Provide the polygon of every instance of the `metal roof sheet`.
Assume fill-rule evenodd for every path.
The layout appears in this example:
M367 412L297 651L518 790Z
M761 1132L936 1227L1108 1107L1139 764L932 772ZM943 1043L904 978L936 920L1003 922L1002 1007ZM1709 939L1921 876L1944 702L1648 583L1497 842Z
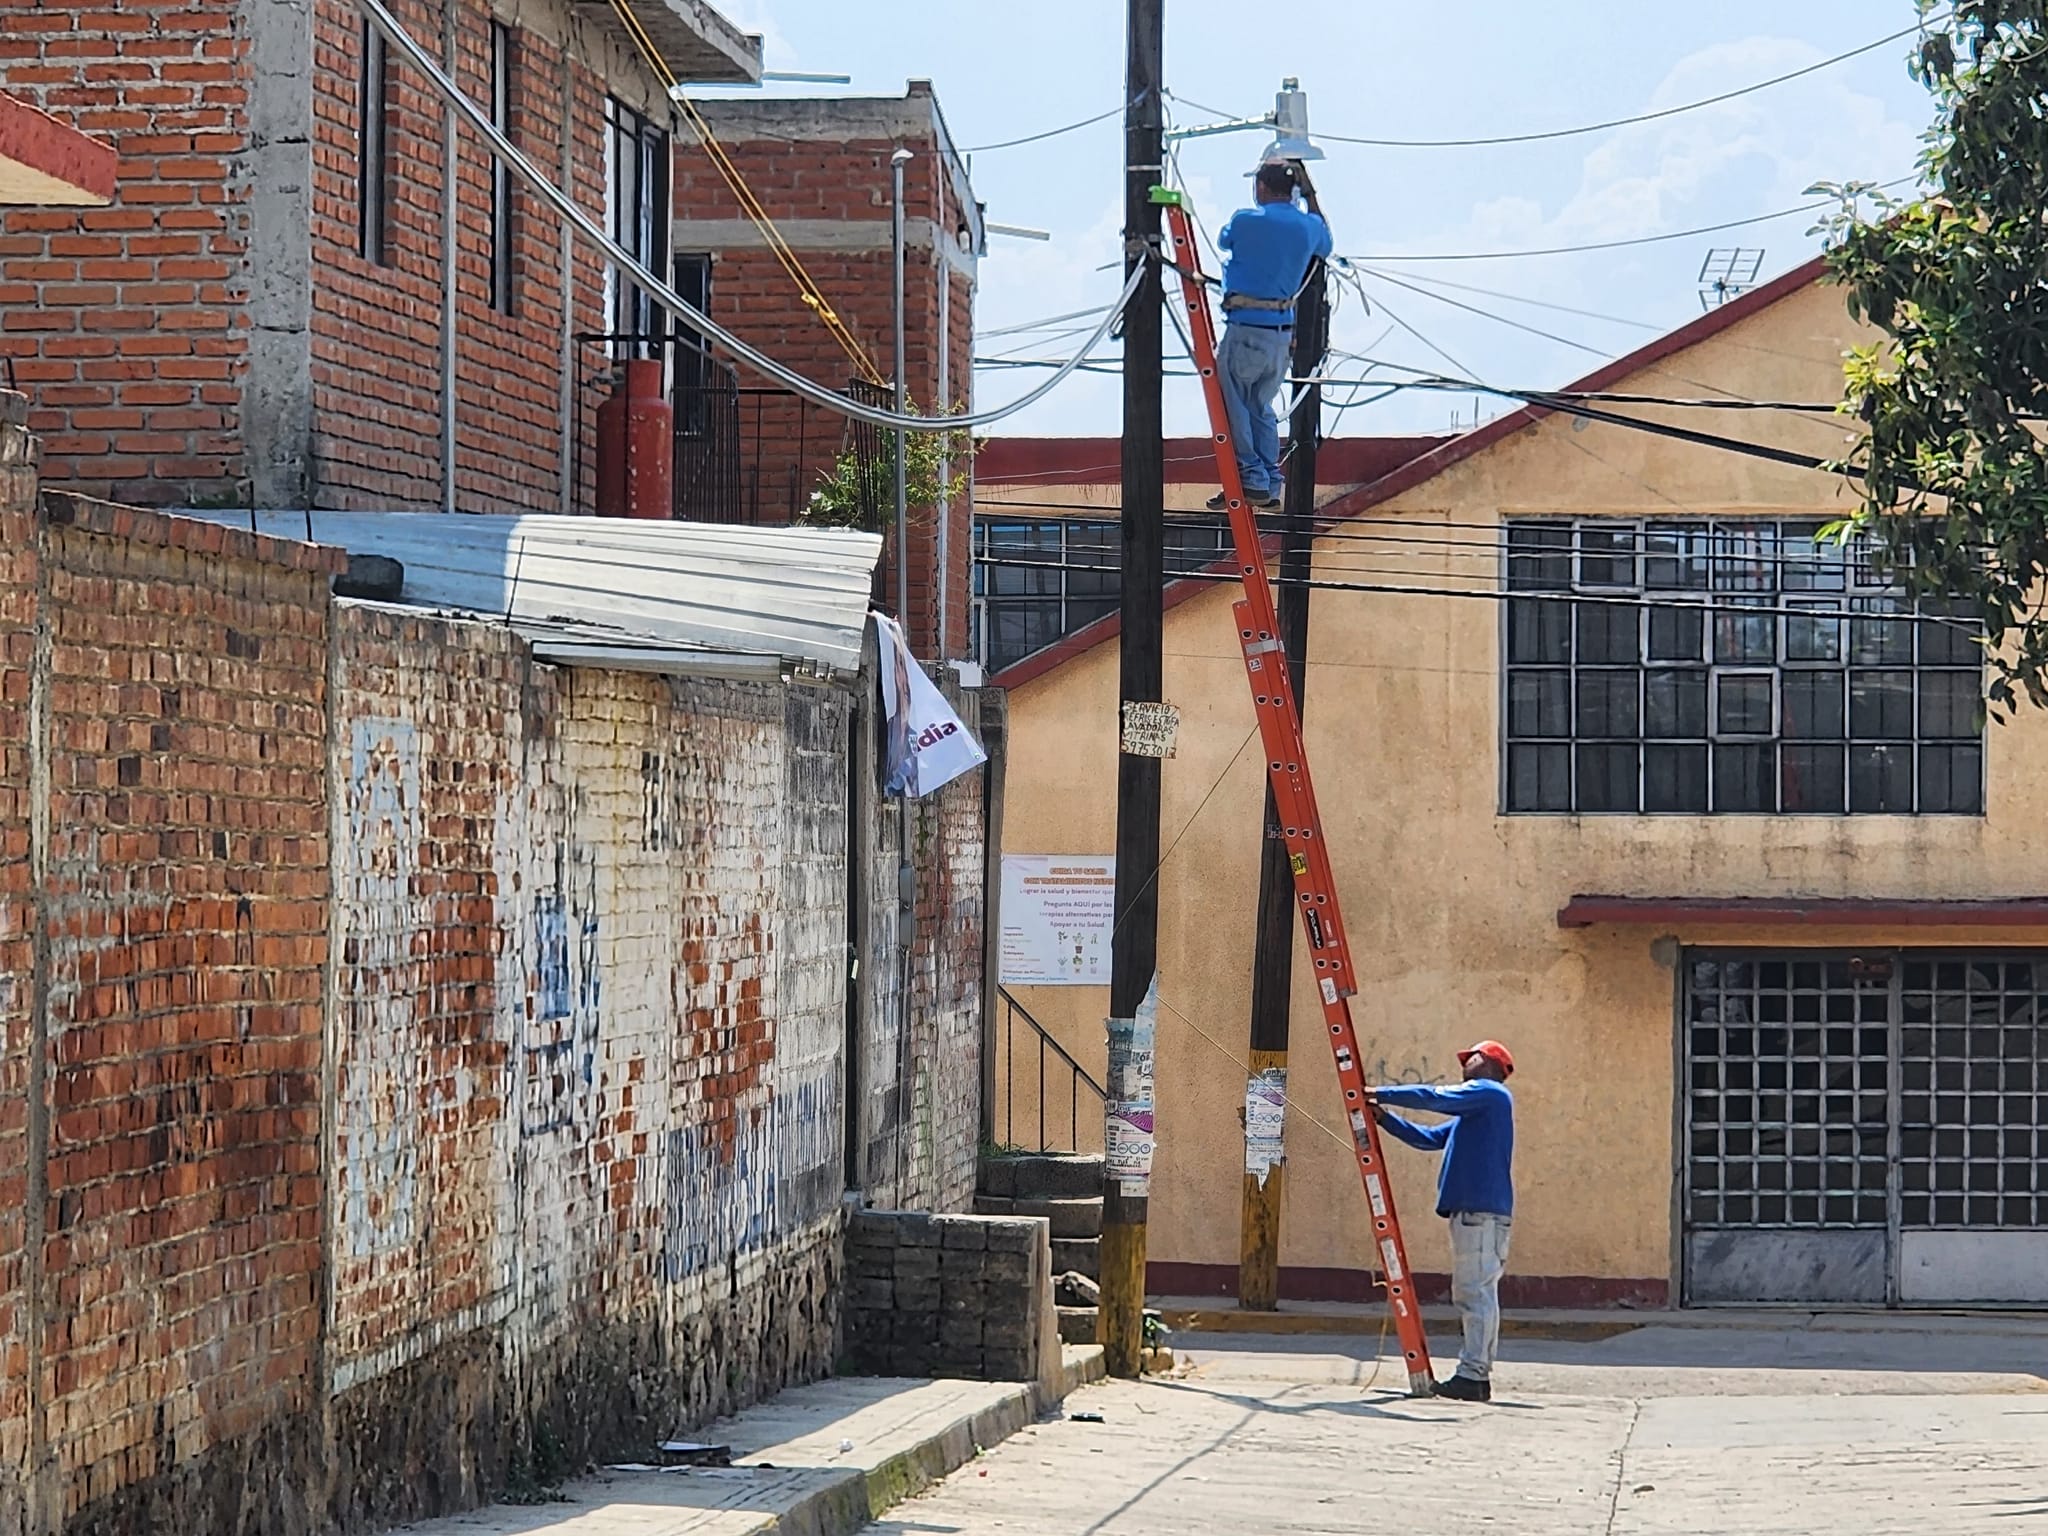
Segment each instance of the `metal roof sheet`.
M525 632L614 644L772 657L816 671L857 672L874 571L883 543L878 534L797 527L772 528L544 515L519 516L402 512L254 512L254 531L398 560L404 566L403 604L499 619ZM187 514L234 526L251 526L249 511L214 509Z

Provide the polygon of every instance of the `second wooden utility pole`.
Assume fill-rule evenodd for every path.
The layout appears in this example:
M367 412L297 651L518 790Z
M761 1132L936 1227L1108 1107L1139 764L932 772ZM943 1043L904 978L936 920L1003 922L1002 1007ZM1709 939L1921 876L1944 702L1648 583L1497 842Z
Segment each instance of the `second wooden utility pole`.
M1283 1133L1291 1007L1292 967L1297 930L1295 885L1271 787L1267 790L1252 979L1248 1078L1245 1103L1246 1157L1241 1224L1239 1304L1243 1310L1277 1310L1279 1251L1285 1173ZM1307 385L1292 413L1285 470L1277 600L1278 626L1298 708L1305 712L1305 673L1321 399L1319 385ZM1297 302L1291 372L1302 379L1318 374L1327 344L1328 316L1325 268L1316 262Z
M1161 211L1150 195L1163 178L1163 0L1129 0L1124 152L1126 271L1139 264L1144 274L1123 314L1120 696L1122 706L1161 701L1163 688L1163 499ZM1156 971L1161 759L1121 751L1118 768L1116 866L1110 998L1110 1071L1105 1144L1110 1154L1100 1252L1099 1334L1110 1374L1138 1376L1143 1353L1150 1130L1150 1042L1133 1040ZM1118 1155L1134 1146L1130 1096L1143 1077L1143 1169Z

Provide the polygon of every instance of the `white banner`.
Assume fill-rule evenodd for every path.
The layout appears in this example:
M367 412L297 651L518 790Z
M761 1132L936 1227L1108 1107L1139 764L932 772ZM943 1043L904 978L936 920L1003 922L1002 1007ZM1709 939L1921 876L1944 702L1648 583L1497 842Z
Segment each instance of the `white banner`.
M1004 854L1002 862L1000 981L1005 985L1109 985L1114 908L1115 862L1113 857Z
M944 696L913 658L899 624L883 615L873 614L879 640L881 683L889 771L885 787L888 793L921 798L986 762L986 755Z

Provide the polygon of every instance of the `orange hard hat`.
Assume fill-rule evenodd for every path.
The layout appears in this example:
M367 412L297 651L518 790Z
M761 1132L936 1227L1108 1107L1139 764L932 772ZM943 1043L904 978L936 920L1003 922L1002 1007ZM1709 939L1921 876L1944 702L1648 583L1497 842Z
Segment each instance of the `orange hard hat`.
M1479 1056L1497 1065L1505 1076L1513 1073L1515 1066L1512 1055L1505 1045L1497 1041L1489 1039L1480 1041L1458 1053L1458 1060L1462 1063L1474 1056Z

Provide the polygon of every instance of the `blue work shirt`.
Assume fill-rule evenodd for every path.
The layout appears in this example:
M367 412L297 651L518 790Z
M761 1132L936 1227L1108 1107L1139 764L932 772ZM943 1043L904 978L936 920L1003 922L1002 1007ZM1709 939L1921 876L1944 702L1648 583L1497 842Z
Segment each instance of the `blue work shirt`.
M1292 299L1300 290L1313 259L1330 255L1333 247L1330 231L1323 218L1300 209L1291 202L1264 203L1237 211L1219 233L1218 246L1229 254L1223 273L1224 295L1239 293L1261 299ZM1227 322L1279 329L1294 324L1294 312L1291 306L1285 310L1241 309L1226 312Z
M1425 1085L1381 1087L1374 1091L1381 1106L1429 1111L1451 1117L1442 1123L1424 1127L1390 1114L1384 1117L1383 1128L1402 1142L1419 1149L1444 1151L1439 1182L1437 1215L1446 1217L1462 1212L1513 1216L1513 1193L1511 1171L1514 1137L1512 1096L1503 1084L1481 1077L1448 1088Z

